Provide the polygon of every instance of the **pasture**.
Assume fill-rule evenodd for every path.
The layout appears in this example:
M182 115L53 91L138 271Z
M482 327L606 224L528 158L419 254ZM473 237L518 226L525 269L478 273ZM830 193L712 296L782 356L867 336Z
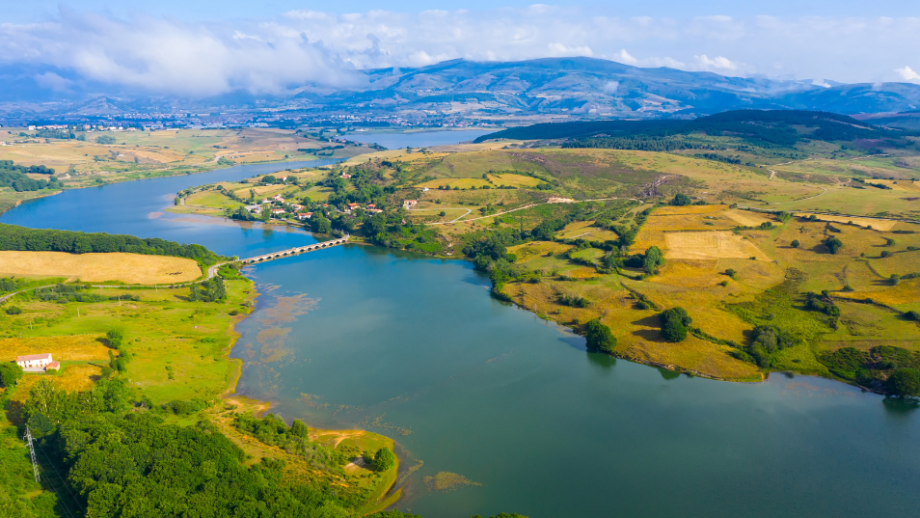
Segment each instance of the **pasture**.
M146 285L180 283L192 281L202 275L201 269L196 262L190 259L176 257L119 253L102 253L72 254L60 252L40 252L0 251L0 276L45 277L63 277L84 282L97 282L114 281L130 284L141 284Z

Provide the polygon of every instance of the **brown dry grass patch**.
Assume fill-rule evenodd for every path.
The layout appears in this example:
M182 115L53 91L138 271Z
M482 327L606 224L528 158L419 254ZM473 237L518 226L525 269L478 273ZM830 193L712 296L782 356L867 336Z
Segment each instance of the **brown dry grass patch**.
M59 375L39 374L26 374L19 380L17 390L12 399L21 402L27 400L32 388L42 377L52 380L56 387L69 392L89 390L97 380L101 378L101 366L90 364L71 364L63 367L63 371Z
M841 223L846 224L851 223L859 226L865 228L871 227L875 230L889 231L898 223L897 221L881 220L877 219L843 216L822 215L816 214L816 218L821 221ZM808 217L812 214L807 214L797 213L796 216L803 217Z
M0 361L7 362L14 361L16 356L34 354L51 353L55 361L80 361L107 360L110 349L100 341L101 335L96 336L90 335L80 335L76 336L42 337L12 338L0 339Z
M666 254L666 259L702 259L743 258L755 257L759 260L769 261L768 257L755 245L730 232L718 231L710 232L683 232L667 233L665 236L668 250Z
M131 284L166 284L192 281L201 275L201 270L196 262L190 259L174 257L120 253L104 253L72 254L60 252L39 252L1 251L0 256L0 275L59 277L65 277L86 282L119 281Z
M763 223L772 221L772 219L757 213L733 209L725 212L725 215L743 226L754 227L761 225Z

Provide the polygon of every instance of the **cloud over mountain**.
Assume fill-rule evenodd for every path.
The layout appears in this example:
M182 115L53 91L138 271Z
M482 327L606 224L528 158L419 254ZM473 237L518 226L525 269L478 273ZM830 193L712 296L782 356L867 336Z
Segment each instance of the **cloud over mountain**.
M721 15L681 19L641 17L621 18L596 14L580 8L537 5L521 9L500 8L489 11L430 10L412 14L377 10L346 15L299 9L265 20L195 23L139 14L127 19L63 10L45 24L0 24L0 65L29 65L53 67L34 76L38 88L63 92L81 80L142 91L203 97L237 91L270 95L307 82L337 87L358 85L364 78L354 70L389 67L417 67L457 58L481 61L511 61L550 57L591 56L639 66L661 66L739 76L760 75L783 78L830 78L844 82L914 81L920 63L905 63L905 49L920 48L920 18L757 17L740 19Z

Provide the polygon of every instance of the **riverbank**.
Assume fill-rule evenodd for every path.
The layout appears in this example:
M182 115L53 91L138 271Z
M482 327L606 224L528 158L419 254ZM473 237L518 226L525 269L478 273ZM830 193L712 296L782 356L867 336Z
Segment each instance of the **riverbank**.
M366 467L345 472L317 470L297 454L259 441L234 427L234 415L250 413L261 417L271 409L271 403L252 400L235 395L244 362L228 357L240 336L235 327L251 314L259 295L252 281L240 275L230 275L224 279L227 300L216 303L190 301L190 288L132 287L129 297L115 287L88 290L94 295L110 300L103 302L62 304L23 292L3 304L3 310L15 306L20 313L0 312L0 327L6 331L0 341L0 356L6 361L17 355L48 352L63 366L56 375L25 375L11 396L15 408L23 403L34 386L42 379L50 379L58 388L70 391L88 391L101 379L111 375L110 347L104 334L118 328L124 336L124 343L118 350L129 359L118 377L123 378L150 404L172 406L184 402L205 407L198 412L167 417L167 421L190 426L202 417L214 424L221 433L257 460L266 457L286 461L290 473L311 473L310 478L344 486L350 495L370 495L360 510L370 512L388 506L395 500L390 493L399 465L379 474ZM350 431L346 440L331 440L330 431L311 429L311 440L349 456L383 448L394 449L394 441L381 435L359 430ZM7 425L21 425L13 411Z

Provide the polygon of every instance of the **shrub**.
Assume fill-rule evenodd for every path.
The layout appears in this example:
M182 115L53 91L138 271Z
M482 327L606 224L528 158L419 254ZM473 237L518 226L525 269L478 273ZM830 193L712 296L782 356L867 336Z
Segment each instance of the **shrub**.
M886 393L891 396L902 397L913 397L920 396L920 370L909 368L902 368L894 371L888 378L885 385Z
M900 276L897 274L891 274L890 279L889 277L889 282L892 286L896 286L899 284L900 280Z
M790 244L790 246L794 248L798 248L800 246L800 242L797 240L793 240Z
M617 344L617 340L612 334L608 326L601 323L599 319L593 319L586 324L586 332L587 346L589 350L612 353Z
M662 337L671 342L680 342L686 339L688 332L687 327L692 323L692 319L684 309L680 307L674 307L659 314L659 320L661 324L661 333Z
M387 448L381 448L375 454L373 463L375 471L382 472L392 468L396 462L396 457L394 453Z
M0 386L7 388L14 387L23 374L22 368L18 364L10 362L12 363L4 363L0 364Z
M886 251L882 251L880 255L881 258L887 258L892 256L892 254L890 251L884 250Z
M830 236L824 240L824 244L828 249L831 254L836 254L843 245L842 241L836 237Z
M753 331L753 336L752 341L748 349L749 353L760 367L765 368L770 367L773 363L772 354L778 351L795 345L796 341L792 335L781 329L775 326L763 325L765 326L757 326Z
M659 248L654 245L646 250L643 263L644 270L649 274L656 273L658 266L664 265L664 258L663 254Z
M920 322L920 312L913 310L904 313L903 316L908 319L914 321L916 321Z
M22 309L16 306L12 306L8 308L4 311L9 315L17 315L22 313Z
M671 200L670 204L674 206L683 206L690 205L692 202L691 198L685 194L679 193Z
M736 279L737 272L733 269L729 268L730 269L726 269L724 273L728 276L732 278L732 279Z

